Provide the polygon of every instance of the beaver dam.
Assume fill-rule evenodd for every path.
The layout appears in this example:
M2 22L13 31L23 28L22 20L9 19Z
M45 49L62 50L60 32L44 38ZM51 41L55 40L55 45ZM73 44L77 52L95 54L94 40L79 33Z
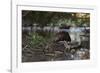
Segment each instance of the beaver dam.
M25 32L25 30L23 30L22 43L22 61L25 62L43 61L62 60L78 60L89 59L90 55L89 57L89 48L90 50L89 43L90 40L89 36L89 32L88 30L90 29L84 29L80 27L80 30L79 28L75 28L75 31L74 28L66 29L66 31L61 29L61 31L59 28L59 31L55 32L48 30L50 31L44 31L40 30L40 31L38 30L34 32L33 31L29 31Z
M88 13L79 13L55 12L31 11L23 10L22 13L22 62L34 62L51 61L57 61L81 60L86 60L90 59L90 14Z

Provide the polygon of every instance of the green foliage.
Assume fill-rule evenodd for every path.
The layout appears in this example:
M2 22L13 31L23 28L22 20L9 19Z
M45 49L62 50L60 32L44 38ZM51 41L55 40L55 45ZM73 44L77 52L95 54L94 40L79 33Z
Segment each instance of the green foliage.
M37 33L33 33L30 37L30 46L34 48L44 48L44 47L46 44L48 40L48 39L43 37L43 36L38 35Z
M49 12L43 11L22 11L22 16L23 14L22 19L25 20L23 19L28 20L29 20L33 23L32 24L36 23L34 24L39 24L37 25L41 27L48 26L59 26L59 25L64 23L65 24L71 25L73 21L74 23L74 24L78 26L82 26L83 24L87 24L88 27L90 23L90 14L88 13L78 13L64 12L51 12L47 11Z

